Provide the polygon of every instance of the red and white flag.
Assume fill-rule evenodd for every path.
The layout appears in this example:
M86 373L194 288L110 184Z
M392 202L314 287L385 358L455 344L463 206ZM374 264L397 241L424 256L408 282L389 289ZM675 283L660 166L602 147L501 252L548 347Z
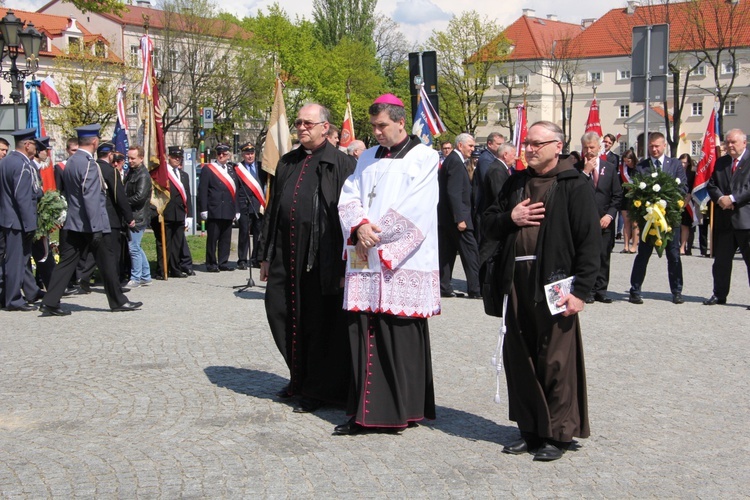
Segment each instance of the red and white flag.
M447 128L442 121L433 106L425 90L424 85L420 86L420 98L423 105L426 118L426 121L432 135L436 137L447 131Z
M40 93L46 97L50 102L51 104L58 105L60 104L60 97L55 85L52 75L48 75L41 83L40 88Z
M353 120L352 115L351 106L349 101L347 101L347 105L343 123L341 128L339 146L345 148L351 144L355 140L355 136L353 128Z
M594 132L598 134L600 138L604 135L603 134L600 121L599 108L596 98L594 98L590 107L590 108L586 124L585 133Z
M526 139L527 133L527 117L525 104L519 104L517 107L517 115L515 123L513 141L516 146L516 159L515 170L517 171L524 170L526 167L523 144Z
M714 108L711 113L703 141L701 152L701 157L696 167L696 173L692 193L694 198L702 203L708 195L706 187L713 173L715 164L717 159L716 147L718 143L717 140L716 109Z

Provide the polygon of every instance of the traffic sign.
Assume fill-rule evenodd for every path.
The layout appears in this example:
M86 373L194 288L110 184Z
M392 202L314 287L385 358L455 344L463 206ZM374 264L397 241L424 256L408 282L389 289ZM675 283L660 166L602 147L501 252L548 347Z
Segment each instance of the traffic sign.
M212 129L214 126L214 109L211 107L203 107L203 128L208 129Z

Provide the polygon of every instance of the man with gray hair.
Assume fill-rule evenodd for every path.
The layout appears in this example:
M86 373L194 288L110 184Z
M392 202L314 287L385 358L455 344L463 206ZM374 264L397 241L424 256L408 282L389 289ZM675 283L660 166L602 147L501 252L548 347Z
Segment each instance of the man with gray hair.
M471 183L466 166L475 147L474 137L467 133L463 133L456 136L455 148L445 159L438 173L439 188L438 219L440 237L439 248L441 297L455 297L459 295L454 292L451 281L457 251L459 253L466 276L469 298L481 298L479 279L478 245L475 238L471 210L471 198L472 194Z
M366 149L364 142L360 140L353 140L349 145L346 152L349 156L353 156L355 159L359 159L360 154Z

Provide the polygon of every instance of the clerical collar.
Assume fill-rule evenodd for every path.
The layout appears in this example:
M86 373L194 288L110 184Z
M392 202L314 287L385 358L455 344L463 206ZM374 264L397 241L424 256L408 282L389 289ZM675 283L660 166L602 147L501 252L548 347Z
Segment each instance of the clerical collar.
M304 150L306 154L310 155L318 152L325 148L327 142L328 142L326 138L320 145L315 148L311 150L306 148Z
M380 146L376 154L376 158L391 158L402 157L401 153L405 148L410 139L408 134L405 139L397 144L389 148L384 147Z

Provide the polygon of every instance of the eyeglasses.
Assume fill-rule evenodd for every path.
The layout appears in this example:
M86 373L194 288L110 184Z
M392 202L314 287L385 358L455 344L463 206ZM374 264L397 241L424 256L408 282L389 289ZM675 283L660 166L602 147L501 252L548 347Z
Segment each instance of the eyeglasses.
M241 152L245 153L255 153L255 149L253 148L248 148L250 149L246 149Z
M547 145L556 142L560 142L556 139L546 141L524 141L522 144L523 148L529 148L533 151L538 151L543 147Z
M313 122L308 120L296 119L294 122L294 126L297 128L311 128L319 124L325 123L325 121Z

